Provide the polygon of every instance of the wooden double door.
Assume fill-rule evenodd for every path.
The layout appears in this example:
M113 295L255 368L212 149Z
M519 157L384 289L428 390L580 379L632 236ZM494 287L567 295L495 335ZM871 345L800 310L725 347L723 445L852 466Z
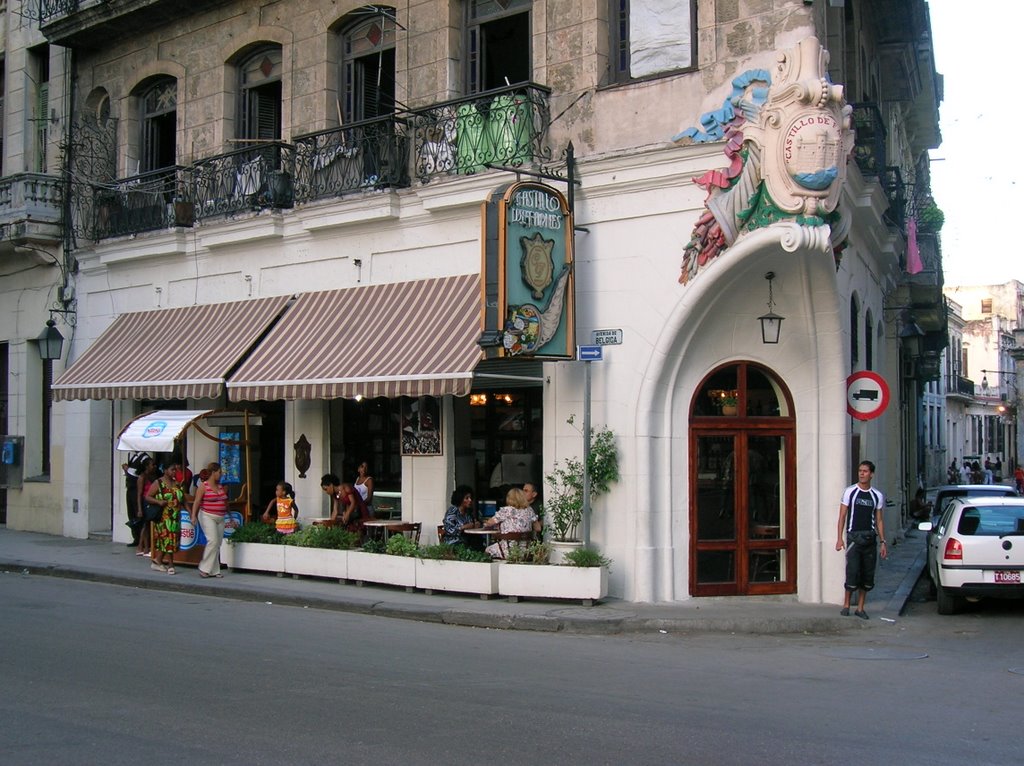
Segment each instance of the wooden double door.
M777 383L768 387L774 403L771 407L758 406L757 399L771 375L745 366L733 370L726 390L712 376L712 398L737 399L738 405L696 410L690 422L690 591L693 596L777 594L796 592L795 425L787 395ZM707 390L699 395L708 399Z

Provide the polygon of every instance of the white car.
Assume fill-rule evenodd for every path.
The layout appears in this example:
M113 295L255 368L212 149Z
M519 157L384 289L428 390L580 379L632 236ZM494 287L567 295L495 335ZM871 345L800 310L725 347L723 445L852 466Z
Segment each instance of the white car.
M976 601L983 597L1010 598L1024 598L1024 497L955 497L946 506L933 528L932 522L922 522L918 528L932 532L928 538L928 571L935 588L939 614L953 614L963 606L965 600Z

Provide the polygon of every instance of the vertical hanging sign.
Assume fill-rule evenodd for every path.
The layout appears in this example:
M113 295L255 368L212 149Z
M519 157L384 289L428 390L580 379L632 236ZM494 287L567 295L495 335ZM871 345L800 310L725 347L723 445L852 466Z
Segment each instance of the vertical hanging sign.
M512 357L573 359L575 348L573 260L573 224L566 200L559 191L545 184L528 181L503 186L493 192L483 211L484 333L481 342L489 358Z

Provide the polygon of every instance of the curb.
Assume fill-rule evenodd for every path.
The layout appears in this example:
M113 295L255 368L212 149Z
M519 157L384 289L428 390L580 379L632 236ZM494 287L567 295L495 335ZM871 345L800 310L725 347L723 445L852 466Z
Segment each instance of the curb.
M602 611L599 607L575 608L562 603L550 604L550 611L535 613L496 610L492 612L470 610L444 603L432 606L394 602L374 597L369 589L359 589L359 595L340 592L334 597L312 594L294 594L261 590L258 586L237 587L222 579L211 583L190 578L157 578L120 574L61 564L42 564L11 560L0 560L0 572L70 579L127 587L279 605L465 627L598 636L665 633L683 635L700 633L766 635L837 634L873 628L879 621L861 622L839 616L762 614L753 611L742 616L695 613L686 617L647 617L621 610ZM899 617L923 568L926 552L921 552L910 566L882 613Z

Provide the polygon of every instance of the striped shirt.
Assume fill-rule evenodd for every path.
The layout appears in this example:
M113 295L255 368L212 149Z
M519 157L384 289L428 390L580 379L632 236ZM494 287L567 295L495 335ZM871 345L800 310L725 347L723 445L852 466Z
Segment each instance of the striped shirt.
M201 510L212 515L223 516L227 514L228 501L227 490L220 484L217 490L212 490L208 483L204 483L204 492L201 502Z

